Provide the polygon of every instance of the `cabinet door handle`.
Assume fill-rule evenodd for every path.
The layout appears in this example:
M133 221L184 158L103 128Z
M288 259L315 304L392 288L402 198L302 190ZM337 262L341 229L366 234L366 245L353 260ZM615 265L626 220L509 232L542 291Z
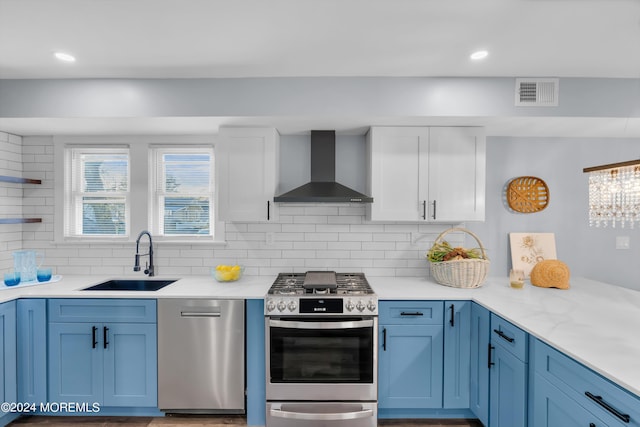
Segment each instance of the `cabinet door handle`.
M454 304L451 304L450 309L450 323L451 327L455 327L455 309Z
M432 217L434 221L436 218L436 200L434 200L433 203L433 215Z
M423 200L423 220L426 220L427 212L425 211L427 211L426 207L427 201L425 200Z
M383 328L383 341L382 348L383 346L383 351L386 351L386 343L387 333L386 328Z
M512 343L514 342L514 338L510 337L505 334L501 330L495 329L494 328L494 332L499 336L510 343Z
M103 348L106 349L107 349L109 343L108 340L108 334L109 328L105 326L103 328Z
M421 312L401 312L400 315L403 316L422 316L425 315Z
M495 348L489 344L488 345L488 369L491 369L491 366L495 364L496 363L492 362L492 350Z
M600 396L594 395L588 391L586 391L585 394L587 397L599 405L619 419L626 423L629 423L631 418L630 415L622 413L615 408L609 404Z
M92 326L92 348L94 348L95 349L97 345L96 333L98 328L96 326Z
M268 199L267 204L267 219L269 222L270 218L270 202Z

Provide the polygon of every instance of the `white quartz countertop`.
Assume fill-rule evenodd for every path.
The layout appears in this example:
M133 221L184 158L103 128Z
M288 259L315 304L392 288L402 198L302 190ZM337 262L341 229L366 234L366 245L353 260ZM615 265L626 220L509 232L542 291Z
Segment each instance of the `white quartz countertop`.
M472 300L510 321L529 333L577 360L640 397L640 340L637 335L640 328L640 292L582 278L572 278L570 290L538 288L527 284L524 289L510 289L507 277L490 277L480 289L460 289L443 286L425 278L409 277L367 277L380 300ZM271 276L244 276L238 282L220 283L208 276L192 276L180 279L162 289L152 292L130 291L83 291L82 289L115 277L103 276L65 276L58 282L47 284L7 287L0 286L0 303L22 297L31 298L199 298L262 299L275 278ZM153 279L172 279L176 278L159 276Z

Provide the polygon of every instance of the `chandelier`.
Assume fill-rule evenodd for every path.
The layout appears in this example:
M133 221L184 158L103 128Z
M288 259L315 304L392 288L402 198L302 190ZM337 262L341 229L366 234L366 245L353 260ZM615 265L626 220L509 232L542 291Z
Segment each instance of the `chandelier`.
M610 225L614 229L618 222L623 229L627 225L634 229L634 224L640 220L640 160L631 161L586 168L582 169L584 173L589 173L589 226L606 227Z

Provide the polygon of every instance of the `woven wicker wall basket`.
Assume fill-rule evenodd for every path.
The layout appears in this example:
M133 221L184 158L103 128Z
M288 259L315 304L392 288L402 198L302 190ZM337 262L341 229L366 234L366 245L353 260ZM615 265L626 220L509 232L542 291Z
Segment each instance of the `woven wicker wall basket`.
M463 228L455 227L444 231L435 239L434 244L441 242L444 236L449 233L455 231L462 231L472 236L478 243L482 258L454 260L430 263L432 276L440 284L447 286L459 288L476 288L481 286L484 282L489 271L490 262L487 258L484 246L478 237L472 232Z
M526 213L532 213L541 211L547 207L549 200L549 190L547 184L540 178L529 176L523 176L515 178L509 182L506 192L507 201L510 208L517 212Z

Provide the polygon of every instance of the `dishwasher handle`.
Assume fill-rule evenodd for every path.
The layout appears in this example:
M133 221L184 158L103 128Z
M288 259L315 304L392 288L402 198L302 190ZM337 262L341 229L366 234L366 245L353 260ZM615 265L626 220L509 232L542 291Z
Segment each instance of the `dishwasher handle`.
M196 318L217 318L221 317L221 312L219 311L202 312L186 311L181 311L180 313L181 317Z

